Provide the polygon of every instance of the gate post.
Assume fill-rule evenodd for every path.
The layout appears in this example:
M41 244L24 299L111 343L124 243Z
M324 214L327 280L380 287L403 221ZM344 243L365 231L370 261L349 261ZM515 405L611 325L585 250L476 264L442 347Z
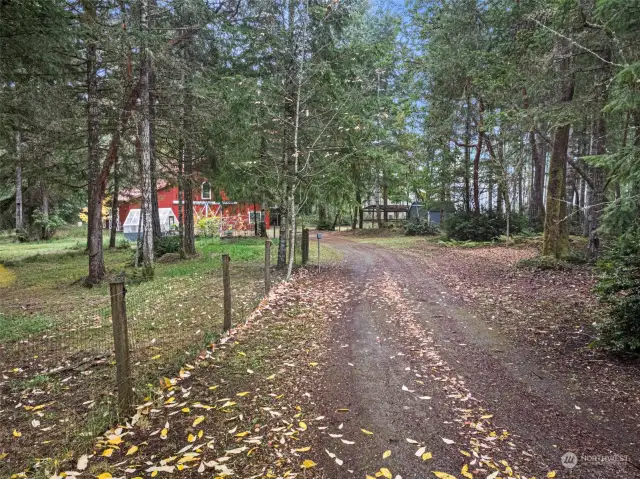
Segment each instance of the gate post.
M126 415L131 411L133 400L133 393L129 353L129 344L125 296L126 291L125 287L124 280L110 282L111 311L114 341L114 345L116 360L116 377L118 397L118 409L121 414Z

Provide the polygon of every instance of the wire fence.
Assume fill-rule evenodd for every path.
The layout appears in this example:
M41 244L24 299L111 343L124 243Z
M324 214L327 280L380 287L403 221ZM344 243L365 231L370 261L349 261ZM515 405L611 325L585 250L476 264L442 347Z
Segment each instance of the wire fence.
M0 364L6 375L0 393L0 409L12 410L11 424L28 429L32 414L28 408L18 407L28 402L47 401L47 411L55 414L64 426L51 431L49 439L38 446L38 456L47 456L46 443L56 444L55 434L68 441L68 437L92 437L101 433L116 418L118 401L118 381L112 310L113 297L108 294L78 309L56 318L45 325L40 324L38 330L13 342L0 344ZM184 363L191 360L223 331L223 282L219 257L210 259L211 269L203 268L196 273L131 285L121 293L126 309L128 344L129 378L138 396L145 394L145 384L156 381L167 375L176 373ZM257 262L236 262L232 260L230 266L231 300L231 323L233 327L244 321L265 295L265 264Z

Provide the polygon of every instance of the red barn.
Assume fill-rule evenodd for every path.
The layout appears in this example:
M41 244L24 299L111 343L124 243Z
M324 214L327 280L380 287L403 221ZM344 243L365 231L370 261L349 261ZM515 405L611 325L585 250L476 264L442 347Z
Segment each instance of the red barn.
M258 225L264 220L267 230L270 226L269 212L262 209L262 205L258 203L247 203L231 201L224 192L220 192L221 201L215 201L212 196L212 189L210 183L204 179L199 189L194 190L193 208L194 212L194 222L197 232L208 219L208 228L214 227L222 235L231 232L235 234L242 232L250 233L254 231L256 220ZM133 232L134 238L137 237L140 209L140 189L122 191L119 196L118 217L119 221L118 230L128 232ZM157 195L163 231L178 226L178 188L161 180L158 185ZM124 228L129 225L137 228Z

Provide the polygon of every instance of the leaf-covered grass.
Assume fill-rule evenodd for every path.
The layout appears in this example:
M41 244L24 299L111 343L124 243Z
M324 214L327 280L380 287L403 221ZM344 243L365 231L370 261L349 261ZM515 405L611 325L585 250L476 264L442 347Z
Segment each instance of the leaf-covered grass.
M51 327L51 321L41 316L12 315L0 313L0 344L16 341L26 336L39 333L44 331Z

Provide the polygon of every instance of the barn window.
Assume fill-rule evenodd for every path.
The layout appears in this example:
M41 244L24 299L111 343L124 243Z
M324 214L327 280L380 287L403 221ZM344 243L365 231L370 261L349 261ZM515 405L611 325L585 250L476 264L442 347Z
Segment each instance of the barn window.
M259 224L263 222L264 220L264 212L262 211L249 211L249 218L250 224L255 224L256 222L256 218Z
M209 182L203 182L202 185L201 194L201 198L204 200L210 200L211 198L211 186Z

